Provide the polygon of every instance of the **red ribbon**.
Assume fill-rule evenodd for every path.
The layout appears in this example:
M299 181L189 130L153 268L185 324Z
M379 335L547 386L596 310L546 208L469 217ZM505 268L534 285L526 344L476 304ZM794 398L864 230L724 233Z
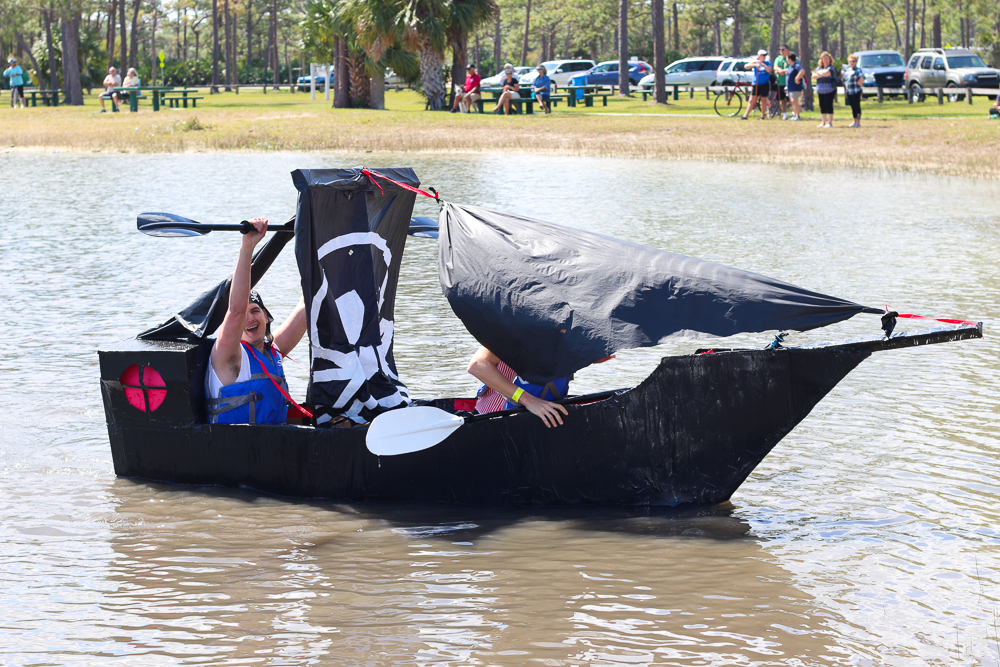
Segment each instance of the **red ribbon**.
M969 321L954 319L933 318L915 314L906 314L898 313L897 318L916 319L922 319L941 322L943 323L961 325L974 326L978 326L978 323ZM886 306L886 311L889 311L888 306Z
M284 397L287 400L297 409L308 417L313 417L313 414L307 409L301 406L288 394L268 371L263 361L258 357L254 348L244 341L240 341L257 360L265 374Z
M405 189L436 200L440 198L438 193L431 194L425 191L397 181L376 172L366 169L362 169L362 173L366 175L384 196L384 191L381 185L374 179L377 177L394 184Z

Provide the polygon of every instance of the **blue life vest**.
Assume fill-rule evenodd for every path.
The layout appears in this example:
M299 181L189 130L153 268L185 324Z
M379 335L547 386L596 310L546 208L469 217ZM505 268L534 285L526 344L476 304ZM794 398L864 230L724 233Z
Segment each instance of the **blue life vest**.
M206 398L206 408L210 422L232 424L285 424L287 419L287 404L283 395L263 370L261 359L266 366L266 370L281 386L287 393L287 384L284 377L280 354L272 345L267 348L267 352L261 354L241 340L246 347L250 365L250 380L221 387L219 399Z
M525 392L548 401L554 401L559 400L567 396L570 377L566 377L558 378L544 385L539 385L528 383L517 377L513 383ZM508 401L504 409L512 409L520 407Z

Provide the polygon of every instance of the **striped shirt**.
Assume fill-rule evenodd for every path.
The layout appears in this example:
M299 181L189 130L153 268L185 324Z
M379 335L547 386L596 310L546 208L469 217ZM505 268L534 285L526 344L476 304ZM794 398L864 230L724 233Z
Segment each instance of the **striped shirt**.
M485 414L499 411L505 409L508 399L487 386L483 385L480 391L477 395L476 411L481 414ZM517 376L516 372L500 360L497 365L498 371L509 381L514 382Z

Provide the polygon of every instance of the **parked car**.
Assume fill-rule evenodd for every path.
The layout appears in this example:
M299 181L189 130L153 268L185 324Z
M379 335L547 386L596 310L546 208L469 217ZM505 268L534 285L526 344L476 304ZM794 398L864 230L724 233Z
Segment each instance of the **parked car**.
M307 75L298 77L297 82L297 86L300 92L309 91L312 77ZM323 90L326 81L325 74L316 75L316 82L315 84L316 90ZM331 77L331 86L333 83L333 77Z
M668 66L665 70L665 84L670 85L683 85L702 86L717 85L716 73L724 59L720 57L711 58L701 57L693 57L676 61ZM638 87L652 89L654 82L654 74L650 73L639 81Z
M504 72L502 70L495 75L487 78L481 78L480 87L485 88L498 87ZM530 72L534 69L528 66L513 66L513 72L515 77L518 77L519 81L521 76Z
M619 84L619 60L601 63L580 75L572 77L569 85L592 85L613 86ZM632 86L638 85L639 81L647 74L652 71L652 66L642 61L629 61L629 81Z
M865 77L863 87L873 90L878 87L889 88L903 88L905 84L906 64L901 54L892 50L855 51L858 58L858 66L862 71Z
M754 71L745 69L745 65L756 58L748 57L734 58L730 57L723 59L718 68L715 75L715 79L719 85L729 86L734 84L738 81L744 84L748 84L752 85L754 80Z
M980 57L970 50L962 48L945 49L937 48L927 48L919 50L912 55L906 67L906 84L912 97L920 101L924 100L924 89L944 87L949 88L973 87L980 88L1000 88L1000 70L987 67ZM959 97L953 94L950 101L954 101Z
M546 67L547 73L552 82L551 93L556 93L559 87L564 87L569 84L571 78L594 67L595 63L591 60L555 60L540 63ZM531 85L537 76L537 67L520 76L521 85Z

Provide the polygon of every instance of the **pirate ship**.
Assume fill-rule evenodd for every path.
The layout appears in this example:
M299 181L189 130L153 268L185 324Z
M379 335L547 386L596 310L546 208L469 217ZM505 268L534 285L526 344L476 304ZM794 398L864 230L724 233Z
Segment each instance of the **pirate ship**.
M204 377L214 330L220 325L228 303L228 279L221 282L163 324L99 351L102 389L115 472L120 476L185 484L240 486L285 496L360 501L432 501L499 504L643 504L718 503L728 500L755 467L849 372L874 352L982 337L982 323L941 321L948 325L911 333L894 332L895 312L883 317L884 334L837 344L787 348L777 341L766 349L712 350L664 358L638 386L567 398L565 426L549 430L534 415L514 410L484 415L471 415L469 398L412 399L397 371L392 353L396 283L416 195L423 193L412 169L366 170L360 168L293 172L299 196L295 219L272 235L253 259L252 282L256 283L293 237L309 324L310 390L306 403L316 416L306 424L208 424L204 408ZM677 335L725 336L742 331L807 330L878 310L743 271L597 235L474 207L443 203L439 225L439 275L450 305L469 332L530 382L544 382L573 372L618 349L656 344ZM197 235L210 227L164 215L144 224L161 235ZM334 415L347 415L354 425L345 429L323 427Z

